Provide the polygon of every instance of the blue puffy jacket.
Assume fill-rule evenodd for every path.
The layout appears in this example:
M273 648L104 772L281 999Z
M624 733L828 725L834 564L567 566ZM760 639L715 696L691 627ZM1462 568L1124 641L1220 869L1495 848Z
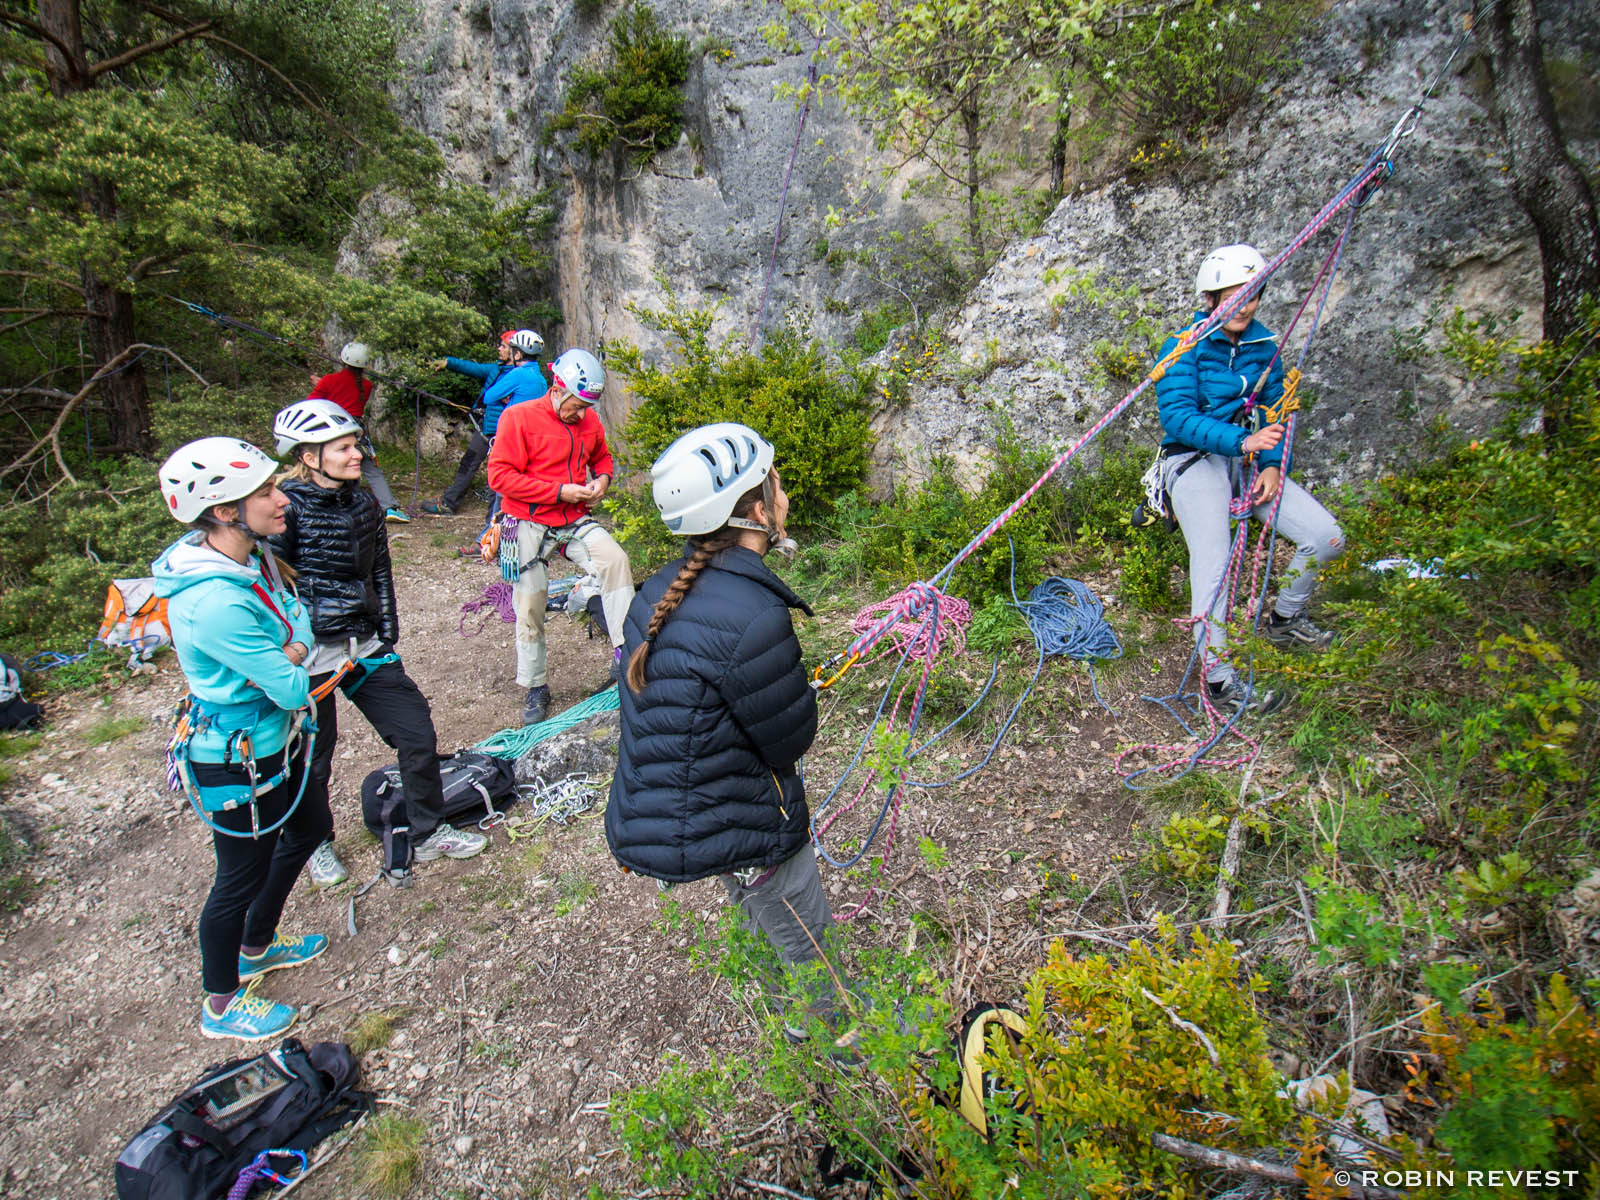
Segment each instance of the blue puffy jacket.
M482 424L482 431L485 437L494 438L503 410L513 405L542 397L548 393L548 384L538 362L527 362L513 367L506 367L487 383L481 398L485 409ZM447 364L458 360L447 359Z
M279 752L285 744L291 713L309 702L309 675L304 667L292 664L282 650L290 641L312 646L311 626L302 605L293 595L277 592L269 585L256 558L245 566L206 545L202 534L192 532L170 546L152 563L156 594L168 599L168 620L179 662L194 696L219 715L214 727L197 732L190 743L190 758L196 762L223 762L229 733L242 729L250 729L255 756L263 760Z
M721 873L782 863L805 846L809 838L809 815L796 763L816 737L816 694L807 681L789 609L811 610L751 550L734 546L717 554L661 629L646 660L646 687L636 696L624 681L620 686L621 744L605 819L606 834L614 856L627 868L662 881L687 882ZM626 616L624 660L642 643L653 610L684 562L681 558L662 568L638 590Z
M1164 432L1164 448L1197 450L1229 457L1241 457L1243 443L1251 431L1240 421L1244 403L1270 361L1271 370L1257 405L1273 406L1282 398L1284 373L1281 358L1273 362L1277 349L1276 335L1254 319L1236 344L1219 325L1172 365L1156 385L1159 413ZM1262 467L1281 465L1281 446L1261 453L1257 460ZM1178 344L1175 336L1164 343L1159 356L1164 357ZM1196 313L1197 323L1209 314Z

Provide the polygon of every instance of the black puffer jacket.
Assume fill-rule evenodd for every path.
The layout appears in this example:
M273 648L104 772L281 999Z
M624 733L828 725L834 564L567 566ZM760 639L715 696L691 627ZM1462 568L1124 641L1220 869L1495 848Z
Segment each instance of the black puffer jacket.
M314 637L320 641L337 641L353 636L364 640L375 635L389 644L399 641L399 627L389 550L382 514L370 493L352 482L332 491L305 480L286 480L280 487L292 502L286 514L287 531L268 539L274 553L296 569L298 593L309 610Z
M614 857L631 870L665 881L686 882L734 870L780 863L801 849L809 839L809 816L796 762L813 742L817 726L817 702L803 670L789 609L811 610L748 549L737 547L719 552L660 631L646 661L646 687L637 695L621 684L621 747L604 823ZM642 641L653 610L682 565L682 558L666 565L641 587L627 613L624 653L628 658Z

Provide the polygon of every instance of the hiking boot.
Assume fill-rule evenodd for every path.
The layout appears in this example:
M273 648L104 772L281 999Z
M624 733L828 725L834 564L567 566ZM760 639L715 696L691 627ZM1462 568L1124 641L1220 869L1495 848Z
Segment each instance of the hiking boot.
M300 966L319 956L327 949L328 940L324 935L289 936L278 933L268 948L259 956L251 957L241 952L239 956L238 972L241 982L246 982L272 971Z
M299 1014L294 1007L253 995L246 989L236 993L221 1015L213 1012L208 1001L202 1004L201 1033L208 1038L233 1038L246 1041L260 1041L277 1037L292 1027Z
M426 514L437 516L457 515L458 509L445 503L442 498L438 501L430 501L422 503L420 510Z
M524 727L536 725L544 721L547 717L551 700L551 693L547 685L539 685L528 690L522 714L522 723Z
M447 823L439 825L431 835L414 848L414 862L429 862L442 856L456 859L463 859L475 856L487 846L489 839L484 834L470 830L459 830Z
M402 509L398 507L391 507L385 511L385 520L398 523L409 523L411 519L409 515Z
M1246 710L1264 715L1276 712L1284 706L1288 699L1287 693L1260 687L1247 686L1235 676L1223 681L1208 681L1206 687L1211 704L1220 710L1229 711Z
M476 559L481 557L481 547L479 543L473 542L457 547L454 554L459 558Z
M318 846L306 863L311 883L315 889L336 885L348 879L348 871L337 855L333 843L330 839Z
M1319 627L1312 622L1304 611L1291 617L1282 617L1273 612L1262 627L1263 636L1275 644L1290 647L1303 647L1316 650L1324 650L1331 644L1334 634Z

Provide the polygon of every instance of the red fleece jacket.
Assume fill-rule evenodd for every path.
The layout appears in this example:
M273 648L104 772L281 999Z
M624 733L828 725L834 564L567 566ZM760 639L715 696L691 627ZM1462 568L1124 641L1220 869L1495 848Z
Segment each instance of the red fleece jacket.
M585 484L595 475L614 477L615 469L601 422L592 408L586 409L577 425L567 425L560 420L547 398L507 407L500 419L488 461L488 479L491 488L502 497L502 508L511 516L555 527L573 523L589 513L587 505L562 503L558 497L563 484Z
M342 368L317 380L308 397L312 399L327 399L337 404L357 420L361 419L374 387L373 381L363 377L358 388L356 376L350 370Z

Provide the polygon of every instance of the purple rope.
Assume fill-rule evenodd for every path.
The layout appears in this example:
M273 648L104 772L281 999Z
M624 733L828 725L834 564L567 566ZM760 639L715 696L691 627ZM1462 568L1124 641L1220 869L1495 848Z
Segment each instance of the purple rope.
M817 58L823 39L823 33L819 31L808 71L806 92L781 192L778 216L774 234L773 244L765 279L763 292L757 316L751 331L750 346L753 353L757 348L774 276L789 187L812 95L817 83Z
M472 637L480 633L487 622L491 611L497 612L504 623L515 623L516 617L513 601L513 589L511 584L501 581L488 584L482 598L462 604L463 615L458 624L458 631L463 638ZM470 633L465 628L466 615L481 614L477 628Z

